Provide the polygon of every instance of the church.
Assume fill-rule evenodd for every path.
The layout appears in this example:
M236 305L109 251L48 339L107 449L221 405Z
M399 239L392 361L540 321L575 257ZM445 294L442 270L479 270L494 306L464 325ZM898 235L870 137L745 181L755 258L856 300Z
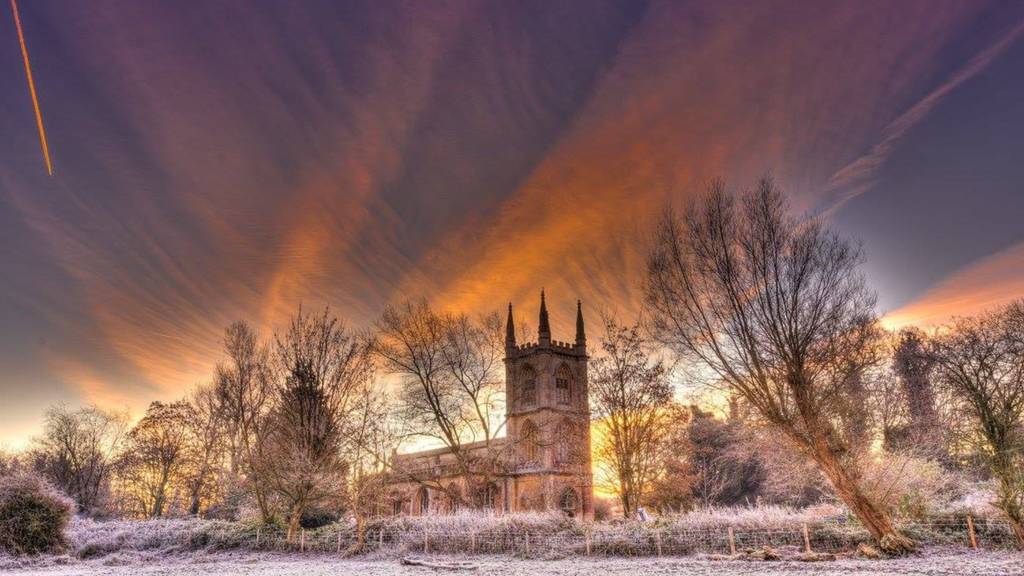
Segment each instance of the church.
M541 291L537 342L517 343L511 303L508 310L505 339L505 436L459 447L461 454L457 455L448 447L396 456L391 494L394 513L412 515L447 513L458 508L456 502L470 500L462 495L473 493L478 506L495 512L558 511L568 516L592 520L593 508L586 337L581 303L577 300L575 340L571 342L553 341L545 297ZM467 473L469 461L490 463L485 472Z

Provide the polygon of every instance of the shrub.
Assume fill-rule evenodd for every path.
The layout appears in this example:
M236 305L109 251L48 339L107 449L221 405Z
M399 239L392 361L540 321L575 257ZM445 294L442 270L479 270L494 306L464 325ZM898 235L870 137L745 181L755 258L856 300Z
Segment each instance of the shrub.
M15 554L34 554L57 551L65 546L64 531L74 510L74 502L37 475L29 473L18 473L0 479L0 549Z
M898 519L919 521L924 520L951 506L952 502L961 497L967 492L967 487L962 478L946 469L937 461L901 453L887 453L869 462L865 471L864 485L869 488L877 502L886 507L889 513Z
M340 517L336 512L322 508L315 508L304 511L300 519L300 526L305 529L314 529L329 525L338 522Z
M612 516L612 511L613 507L612 503L609 499L597 497L594 497L593 501L594 515L594 520L598 522L609 520Z

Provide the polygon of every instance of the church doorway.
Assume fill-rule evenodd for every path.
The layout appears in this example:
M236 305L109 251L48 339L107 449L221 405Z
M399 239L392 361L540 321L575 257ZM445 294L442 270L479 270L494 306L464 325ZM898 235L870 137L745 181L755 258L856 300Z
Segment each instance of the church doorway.
M568 518L575 518L579 511L579 498L576 491L571 488L567 488L562 493L559 500L559 506L561 510Z

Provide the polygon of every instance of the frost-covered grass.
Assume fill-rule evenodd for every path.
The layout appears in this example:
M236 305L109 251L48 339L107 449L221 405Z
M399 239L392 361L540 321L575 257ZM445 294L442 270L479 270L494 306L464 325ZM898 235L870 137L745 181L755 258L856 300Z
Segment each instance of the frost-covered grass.
M787 526L797 526L845 516L843 508L827 504L799 509L774 505L747 507L723 507L694 510L686 513L657 517L649 523L665 526L669 525L681 529L702 529L732 526L738 529L777 528ZM522 513L503 515L473 511L465 511L453 514L390 517L374 521L371 525L383 525L391 529L421 530L425 528L439 530L470 530L529 529L538 532L564 530L580 524L557 513ZM619 526L634 523L620 518L594 525Z
M530 531L539 534L573 529L580 524L556 513L536 513L498 514L476 511L464 511L453 514L444 514L420 516L396 516L377 519L368 523L371 529L383 528L389 531L420 531L427 530L436 532L457 531L474 531L478 532L497 531Z
M806 525L813 550L820 552L853 551L859 543L869 541L868 534L840 508L824 505L805 509L771 506L701 510L663 517L647 522L619 520L601 523L580 523L552 513L497 515L475 512L419 517L390 517L370 521L366 527L366 542L360 553L375 558L392 558L412 554L470 555L495 554L522 559L563 559L573 557L675 557L730 553L729 529L736 551L771 546L791 556L799 553L804 544L802 528ZM146 521L97 521L74 518L68 531L69 548L65 556L30 559L29 564L100 562L110 564L147 562L179 557L212 557L218 554L257 554L289 552L291 556L326 555L339 557L357 541L353 525L343 522L304 532L288 542L283 528L252 523L191 519L173 519ZM923 545L941 545L948 549L963 549L967 543L966 512L957 511L923 522L903 525L903 531ZM1006 526L990 517L977 515L974 520L979 542L985 549L1010 548L1014 542ZM22 562L9 559L3 562L18 564Z
M847 514L843 509L836 506L824 504L816 506L798 509L789 507L773 505L748 507L724 507L694 510L683 514L672 515L662 518L658 522L679 530L718 529L732 527L738 530L777 529L798 528L805 524L815 524L831 521L846 520Z
M90 574L116 576L169 575L193 576L212 574L237 575L256 574L270 576L421 576L427 574L485 574L489 576L577 576L595 574L603 576L663 576L684 574L690 576L789 576L860 575L864 576L951 575L1020 576L1024 563L1024 553L1001 551L972 552L961 550L939 549L908 557L891 560L869 560L845 558L829 562L806 563L797 561L755 562L736 560L716 560L700 557L670 558L617 558L599 557L552 560L510 560L498 557L461 557L459 561L476 568L471 571L434 570L416 566L404 566L394 559L342 559L329 555L290 555L233 551L215 554L197 553L159 558L151 556L139 561L120 558L97 559L71 564L64 563L34 564L20 567L0 565L0 570L18 575L63 576ZM429 562L444 563L447 557L419 557Z
M223 521L195 519L167 519L140 521L98 521L76 517L69 526L68 537L71 553L75 556L85 559L104 556L115 552L130 551L158 551L164 554L202 549L221 550L248 547L255 537L255 526L247 524Z

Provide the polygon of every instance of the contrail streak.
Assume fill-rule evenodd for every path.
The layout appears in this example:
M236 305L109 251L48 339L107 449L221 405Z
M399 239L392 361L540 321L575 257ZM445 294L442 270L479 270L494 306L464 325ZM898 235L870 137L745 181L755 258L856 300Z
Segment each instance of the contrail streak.
M52 166L44 127L30 64L26 43L24 37L17 6L16 0L10 0L20 46L26 73L29 90L34 108L41 146L48 174L52 176Z
M832 204L821 213L827 216L835 213L847 202L869 190L875 183L875 176L888 159L900 140L919 123L950 93L985 69L1024 34L1024 20L1013 28L1002 38L976 55L964 66L958 70L945 82L889 124L882 132L882 139L870 151L833 174L828 184L826 192ZM841 196L833 200L830 198L834 193L845 191Z

